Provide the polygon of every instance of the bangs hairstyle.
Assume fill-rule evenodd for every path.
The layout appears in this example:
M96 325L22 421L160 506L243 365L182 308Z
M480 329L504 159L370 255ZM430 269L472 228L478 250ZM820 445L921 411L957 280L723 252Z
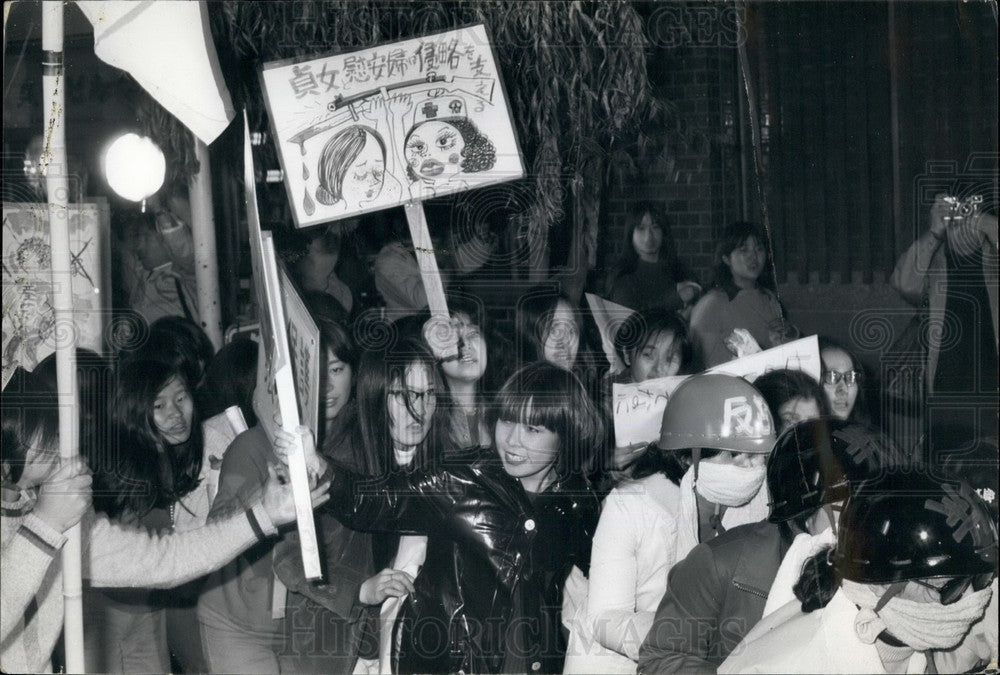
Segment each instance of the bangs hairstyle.
M198 485L203 453L203 442L198 409L194 408L191 436L184 444L170 446L156 427L153 416L154 403L158 394L172 379L177 378L188 387L188 394L193 395L182 369L163 362L151 360L136 360L124 364L119 373L116 392L110 408L112 438L105 452L90 449L87 458L95 475L94 503L96 508L114 518L127 514L143 516L156 506L164 507L190 492ZM161 475L158 447L162 447L171 470L173 486L165 485Z
M758 286L776 292L777 287L774 275L770 245L770 240L764 228L759 224L743 221L737 221L726 227L717 245L715 253L714 286L723 289L731 300L740 291L733 279L731 270L723 260L723 256L730 256L734 250L740 247L751 237L757 240L758 244L766 251L766 258L763 270L757 281Z
M2 422L2 444L0 448L0 460L3 466L3 482L12 484L20 480L25 467L31 459L44 461L58 457L59 425L57 392L42 379L19 367L14 373L3 391L3 403L0 407ZM32 448L44 451L44 456L30 458Z
M367 350L362 355L355 378L355 397L357 401L357 416L368 465L378 467L379 474L394 468L393 445L390 430L391 421L387 400L391 388L404 385L406 369L414 365L427 367L435 392L436 405L428 434L418 448L413 467L428 468L439 454L447 436L448 424L447 416L451 403L443 377L431 352L419 338L404 336L384 348ZM407 401L409 412L417 416Z
M526 366L514 373L503 385L490 412L490 427L494 429L497 422L502 421L544 427L558 435L561 442L554 470L560 480L574 473L582 473L589 464L598 444L604 437L601 415L577 377L571 372L545 362L538 362Z
M572 311L582 347L583 339L583 329L579 315L573 302L563 293L547 287L536 287L525 292L518 301L515 319L515 326L517 341L517 348L520 353L523 364L544 360L544 341L550 329L559 301L563 301Z
M821 385L809 375L799 370L781 369L766 373L754 380L753 385L761 393L771 412L773 419L780 424L779 408L792 399L811 400L815 402L822 418L831 414L826 394Z
M655 342L662 333L673 333L676 348L681 360L680 375L693 373L701 370L694 365L694 351L685 322L672 310L659 308L631 314L619 327L614 336L614 349L627 368L637 355L648 345Z
M677 450L663 450L654 442L648 449L634 464L631 477L632 480L638 480L660 472L678 487L683 477L693 464L693 449L689 448ZM711 458L719 454L720 450L707 448L702 448L699 457L699 461Z

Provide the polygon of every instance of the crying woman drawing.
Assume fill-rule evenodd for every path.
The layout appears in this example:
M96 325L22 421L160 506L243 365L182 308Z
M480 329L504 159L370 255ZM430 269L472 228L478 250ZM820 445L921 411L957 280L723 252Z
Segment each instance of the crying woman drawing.
M382 198L397 199L402 188L386 169L386 146L380 134L369 126L351 125L337 132L327 141L320 154L317 166L319 184L315 192L317 201L326 206L332 206L343 212L365 207Z

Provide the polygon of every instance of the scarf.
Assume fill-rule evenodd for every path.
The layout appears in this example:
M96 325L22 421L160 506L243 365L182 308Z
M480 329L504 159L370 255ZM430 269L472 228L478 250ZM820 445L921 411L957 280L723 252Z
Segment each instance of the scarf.
M933 649L949 649L959 644L969 627L982 616L992 596L992 589L988 588L968 594L954 603L946 606L936 602L919 602L893 597L876 613L875 608L881 598L869 586L844 579L842 589L848 599L860 608L854 623L856 633L861 641L872 645L883 630L887 630L901 642L918 651Z
M722 517L722 525L727 529L744 524L758 522L766 518L769 512L769 497L767 487L763 485L764 467L750 469L729 465L701 462L699 466L698 494L714 503L729 507ZM681 561L698 543L698 510L692 466L685 474L680 483L681 497L681 514L678 522L676 559Z

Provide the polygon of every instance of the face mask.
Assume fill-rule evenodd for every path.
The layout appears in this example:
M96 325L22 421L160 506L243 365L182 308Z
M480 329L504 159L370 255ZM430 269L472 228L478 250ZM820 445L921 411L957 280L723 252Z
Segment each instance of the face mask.
M730 507L737 507L746 504L758 493L765 478L766 466L745 467L732 464L722 464L711 462L700 462L697 468L697 477L695 488L698 494L714 504Z
M893 597L876 613L874 609L880 599L869 586L844 580L841 587L848 599L861 608L855 620L855 631L862 642L872 645L884 629L904 644L918 651L933 649L950 649L960 642L972 623L982 617L993 591L989 587L972 593L949 605L945 605L935 602L919 602Z

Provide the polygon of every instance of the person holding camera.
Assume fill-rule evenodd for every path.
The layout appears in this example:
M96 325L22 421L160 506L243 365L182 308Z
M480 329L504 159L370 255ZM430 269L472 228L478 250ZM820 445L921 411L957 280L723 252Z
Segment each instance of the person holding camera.
M980 211L981 197L963 199L938 194L931 209L929 229L913 243L898 261L890 282L906 301L917 307L926 307L928 319L921 324L927 334L922 342L927 345L924 386L926 410L940 396L995 394L998 390L997 369L998 336L997 237L997 217ZM963 406L964 411L935 410L935 436L946 436L949 442L965 436L997 435L996 413L969 417L974 406Z

